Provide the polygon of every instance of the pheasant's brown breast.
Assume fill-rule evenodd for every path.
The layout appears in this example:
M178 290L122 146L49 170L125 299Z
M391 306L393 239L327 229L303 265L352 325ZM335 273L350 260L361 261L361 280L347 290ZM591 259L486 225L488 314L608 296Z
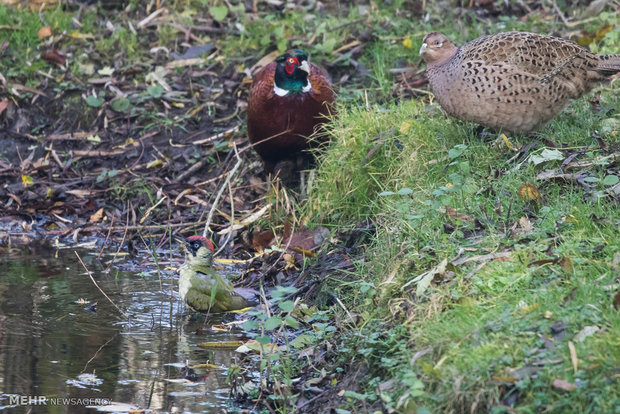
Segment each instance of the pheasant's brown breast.
M330 113L331 105L334 101L334 96L329 79L325 70L310 63L311 73L309 79L312 89L307 92L292 93L284 96L279 96L273 92L275 66L275 62L266 67L256 76L255 83L251 89L248 110L248 136L255 149L266 163L271 164L296 154L310 147L312 143L306 138L314 132L317 126L327 121L326 116Z

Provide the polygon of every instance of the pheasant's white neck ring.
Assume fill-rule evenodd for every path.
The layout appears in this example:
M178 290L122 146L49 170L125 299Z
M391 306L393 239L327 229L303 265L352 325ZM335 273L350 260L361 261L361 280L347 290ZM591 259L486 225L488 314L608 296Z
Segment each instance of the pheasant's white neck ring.
M278 96L287 96L290 92L291 91L278 87L276 83L274 83L274 89L273 87L274 93ZM311 84L309 80L308 79L306 85L302 88L302 92L306 93L310 91L312 88Z
M288 95L289 91L285 89L283 89L279 87L274 83L274 89L273 87L274 93L278 96L284 96Z

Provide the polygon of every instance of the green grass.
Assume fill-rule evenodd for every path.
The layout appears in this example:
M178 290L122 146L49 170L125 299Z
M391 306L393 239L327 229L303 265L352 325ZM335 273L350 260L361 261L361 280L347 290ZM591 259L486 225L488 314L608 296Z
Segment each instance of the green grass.
M536 180L541 171L560 168L561 160L541 164L509 162L513 154L500 140L478 137L471 125L444 117L424 99L388 104L360 99L342 106L331 130L332 146L322 153L318 178L308 202L314 222L344 228L369 217L378 230L356 275L324 281L361 318L356 328L343 335L348 344L340 350L342 366L350 366L352 361L368 366L372 375L363 388L366 403L380 403L398 412L617 412L620 401L617 380L620 315L613 307L620 247L618 228L620 213L616 202L605 194L604 177L619 174L614 164L585 168L593 185L590 191L575 183ZM600 149L595 134L610 119L618 120L618 87L601 86L601 111L593 111L587 97L574 103L538 134L566 152L583 151L584 160L595 161L610 151ZM385 71L401 58L402 43L377 41L367 51L374 83L384 97L392 81ZM412 279L446 261L498 253L505 252L509 257L446 266L420 294ZM458 44L488 32L504 30L546 30L535 22L509 19L492 29L470 26L466 34L452 36ZM520 186L533 183L541 190L542 202L540 207L518 198ZM596 47L601 53L617 52L612 43L620 31L616 29ZM618 133L606 131L601 138L611 148L618 147ZM577 384L577 390L564 391L552 386L555 379ZM580 343L575 336L587 326L600 329ZM574 371L568 343L573 343L579 364ZM526 145L531 138L520 136L510 138L514 145ZM350 399L341 406L355 412L360 401ZM411 364L414 353L429 348L427 353ZM543 140L531 153L539 155L546 146ZM522 218L532 225L527 231L519 223ZM446 209L453 209L464 216L451 217ZM384 391L381 386L392 378L394 382ZM411 35L415 49L421 36ZM453 35L454 28L437 28Z
M368 217L377 225L377 235L358 276L359 290L352 289L356 279L326 281L361 316L360 329L349 336L350 346L342 357L348 364L352 354L359 363L368 364L376 377L365 384L368 402L380 398L386 406L406 413L424 406L432 412L513 412L500 406L506 393L517 393L515 412L616 412L620 399L617 382L620 313L612 307L620 248L618 229L620 213L616 202L605 194L604 176L619 174L613 165L586 167L593 186L590 191L575 183L536 180L541 171L560 167L561 160L539 164L508 162L513 153L500 141L479 138L470 126L429 110L427 102L411 101L367 108L361 105L342 108L331 132L333 145L323 153L317 183L309 199L315 221L343 226ZM594 161L607 152L600 150L594 134L603 119L618 113L594 114L586 98L574 103L539 134L562 149L584 152L584 160ZM495 253L506 252L510 257L449 266L420 294L411 280L445 261ZM519 187L532 182L542 193L541 207L519 199ZM563 391L551 386L557 379L579 384L575 391ZM580 343L574 338L583 328L596 326L601 329ZM398 385L385 392L378 391L377 385L393 377ZM573 370L568 343L573 342L578 360L577 372ZM601 139L612 147L618 143L617 133L604 135ZM411 365L411 356L427 347L431 350ZM604 98L618 104L617 87ZM453 209L464 216L450 217L445 209ZM528 220L532 229L524 230L519 219ZM528 143L528 137L513 137L521 145ZM531 153L539 155L546 146L542 143Z

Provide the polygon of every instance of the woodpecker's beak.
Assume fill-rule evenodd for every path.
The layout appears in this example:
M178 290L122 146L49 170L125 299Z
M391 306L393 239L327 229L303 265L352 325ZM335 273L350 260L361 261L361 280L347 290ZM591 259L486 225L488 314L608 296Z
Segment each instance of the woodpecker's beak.
M423 43L421 46L420 51L419 49L419 54L421 55L426 51L428 46L427 43Z
M187 245L187 241L184 239L179 237L175 237L175 240L179 243L178 250L179 250L185 253L186 252L188 251Z
M303 70L309 74L310 74L310 68L309 64L307 60L304 60L302 64L298 67Z

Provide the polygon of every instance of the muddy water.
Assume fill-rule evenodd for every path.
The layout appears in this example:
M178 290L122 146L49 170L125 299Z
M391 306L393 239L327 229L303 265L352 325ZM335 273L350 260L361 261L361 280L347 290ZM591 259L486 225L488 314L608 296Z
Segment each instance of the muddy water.
M77 250L99 286L125 314L126 318L106 299L86 273L72 249L31 247L0 250L0 410L8 408L8 412L98 412L86 405L99 406L99 410L142 408L156 412L224 412L230 409L225 369L234 361L235 354L233 350L216 351L206 350L197 346L199 342L242 340L242 332L234 329L222 332L212 330L211 325L235 321L235 316L192 318L180 303L176 292L176 281L170 272L142 272L133 270L130 262L123 263L117 258L109 273L102 271L112 259L111 254L97 259L98 250ZM191 366L207 363L214 364L217 368L198 368L189 372L185 366L186 362ZM117 403L115 407L100 407L109 402Z

